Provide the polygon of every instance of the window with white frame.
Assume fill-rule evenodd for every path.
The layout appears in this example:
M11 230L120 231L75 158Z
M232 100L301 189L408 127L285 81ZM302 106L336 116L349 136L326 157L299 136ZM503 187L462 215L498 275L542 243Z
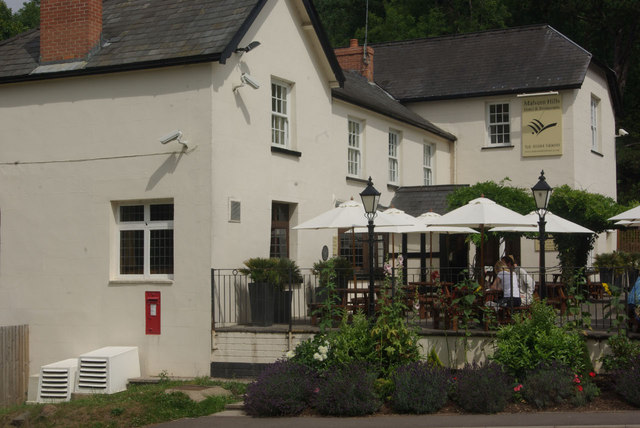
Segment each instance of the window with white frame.
M433 161L434 149L432 144L423 144L423 185L433 185Z
M488 131L490 144L510 144L510 112L508 103L497 103L488 105Z
M392 184L399 184L399 155L400 133L396 131L390 129L388 137L388 162L389 166L388 177L388 182Z
M353 119L349 119L348 124L348 176L359 177L361 176L362 162L362 122Z
M152 203L120 204L117 207L118 251L118 272L121 277L136 277L145 278L161 277L170 278L174 272L174 203L160 202Z
M272 106L271 111L272 145L287 148L289 147L289 135L290 113L289 99L290 85L277 81L272 81L271 86L271 98Z
M591 149L594 151L599 151L600 149L599 133L598 126L599 99L593 96L591 98L590 109L591 139Z

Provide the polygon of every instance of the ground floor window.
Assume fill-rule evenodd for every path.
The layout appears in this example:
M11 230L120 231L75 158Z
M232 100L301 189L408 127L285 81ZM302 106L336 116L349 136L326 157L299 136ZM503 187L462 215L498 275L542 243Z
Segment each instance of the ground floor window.
M365 273L369 273L369 254L368 233L359 233L353 234L350 229L340 229L338 236L338 255L345 258L352 262L355 272ZM387 244L388 242L386 234L374 234L374 269L382 269L385 262Z
M289 239L290 205L283 203L274 203L272 205L271 231L270 246L270 257L275 258L289 258Z
M118 247L118 271L121 276L136 276L145 277L162 276L167 277L174 274L174 232L173 228L174 214L174 203L135 203L133 204L118 204L117 209Z

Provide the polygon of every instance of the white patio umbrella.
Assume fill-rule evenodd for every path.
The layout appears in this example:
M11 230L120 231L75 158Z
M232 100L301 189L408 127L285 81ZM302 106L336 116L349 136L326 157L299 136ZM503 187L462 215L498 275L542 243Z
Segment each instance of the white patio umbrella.
M482 244L484 240L484 231L487 227L510 226L536 226L537 222L534 222L522 215L498 204L487 198L481 197L470 201L465 205L430 221L430 225L439 226L459 226L480 228L481 237L480 254L480 261L482 269L484 271L484 252ZM482 272L480 279L482 285L484 285L484 272Z
M430 267L432 267L432 237L433 233L455 234L466 234L479 233L476 231L468 227L446 226L428 226L431 222L432 219L441 217L441 215L432 211L424 213L417 217L412 217L415 224L404 226L383 226L379 228L380 231L394 233L405 233L409 234L414 233L429 233L430 243L429 241L430 257ZM354 233L362 233L368 230L365 228L355 228ZM386 211L395 210L395 208L392 208ZM397 210L403 213L403 211Z
M550 233L581 233L594 234L595 232L578 224L565 219L548 211L547 210L545 217L546 224L545 227L545 232ZM489 230L491 232L528 232L535 233L539 232L539 227L537 226L507 226L495 227ZM524 216L527 218L537 223L539 219L538 213L534 211Z
M640 223L640 205L610 218L607 220L614 221L623 220L628 221L632 223Z
M368 223L362 203L354 200L350 200L341 204L334 208L300 224L294 227L295 230L306 229L324 229L366 227ZM414 218L405 214L404 216L388 214L384 212L378 212L374 220L374 224L376 228L381 227L410 225L414 224Z
M330 229L351 228L353 233L356 227L367 226L368 223L362 203L354 200L349 200L332 209L321 214L294 227L295 230L308 229ZM414 223L413 217L409 216L410 218L404 216L388 214L384 212L378 212L374 220L375 227L386 227L393 226L410 225ZM352 263L355 267L355 252L353 252L353 258ZM355 233L353 235L353 248L355 248ZM355 280L355 270L354 272L354 282Z

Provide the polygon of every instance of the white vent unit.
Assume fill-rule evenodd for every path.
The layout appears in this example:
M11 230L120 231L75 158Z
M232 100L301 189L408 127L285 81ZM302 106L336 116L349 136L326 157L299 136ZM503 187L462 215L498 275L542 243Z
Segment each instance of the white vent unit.
M101 393L110 394L126 390L128 379L135 378L140 376L140 367L137 347L126 347L112 346L99 349L83 354L78 357L78 373L76 383L75 392L82 393Z
M41 367L38 383L38 391L36 399L37 403L47 403L69 401L74 388L77 366L78 362L77 358L73 358L49 364Z

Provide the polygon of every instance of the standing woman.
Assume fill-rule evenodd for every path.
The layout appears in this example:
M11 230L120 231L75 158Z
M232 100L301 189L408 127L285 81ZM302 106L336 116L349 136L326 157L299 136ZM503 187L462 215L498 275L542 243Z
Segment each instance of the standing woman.
M503 290L503 297L498 301L498 305L502 307L512 307L521 306L521 301L519 287L514 273L507 265L504 261L500 260L495 264L494 269L496 277L491 287L494 290Z

